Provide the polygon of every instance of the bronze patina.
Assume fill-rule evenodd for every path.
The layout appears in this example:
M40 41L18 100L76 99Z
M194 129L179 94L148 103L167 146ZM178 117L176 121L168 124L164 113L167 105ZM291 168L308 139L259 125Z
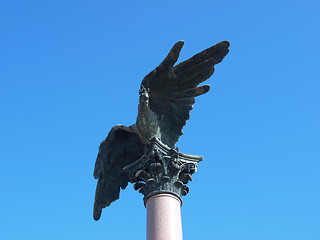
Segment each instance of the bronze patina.
M141 84L137 118L136 123L128 127L121 125L117 125L112 128L107 137L100 145L93 176L98 180L96 191L93 216L95 220L100 219L102 209L109 205L119 198L120 188L125 189L129 182L135 183L134 188L144 194L146 200L151 196L160 192L170 193L180 198L188 193L189 189L185 184L192 179L191 175L196 171L197 164L203 157L180 153L174 146L182 134L183 128L190 116L190 112L197 96L207 93L211 89L209 85L198 86L213 74L215 65L221 62L228 53L229 41L223 41L199 53L187 60L174 66L178 58L184 42L179 40L173 47L163 62L143 79Z

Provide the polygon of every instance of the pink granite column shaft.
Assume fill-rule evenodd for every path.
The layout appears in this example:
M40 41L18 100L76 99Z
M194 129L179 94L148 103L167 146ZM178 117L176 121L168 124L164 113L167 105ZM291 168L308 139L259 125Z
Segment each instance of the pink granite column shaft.
M181 202L179 198L171 194L166 194L162 193L154 196L147 200L146 204L147 212L147 240L183 240L182 234L181 213L180 209L181 207Z

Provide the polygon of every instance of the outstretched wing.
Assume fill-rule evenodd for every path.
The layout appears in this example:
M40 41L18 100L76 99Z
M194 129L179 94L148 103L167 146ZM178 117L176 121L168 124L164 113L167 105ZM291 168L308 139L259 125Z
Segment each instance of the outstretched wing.
M228 52L229 42L223 41L203 51L189 59L173 67L176 62L184 42L178 41L173 47L168 55L160 65L143 79L142 84L145 88L149 89L151 110L156 113L161 120L160 125L161 137L161 141L172 148L178 140L179 136L183 134L182 129L189 117L195 101L195 97L203 94L209 91L210 85L197 86L201 83L208 79L214 73L214 65L221 62Z
M129 179L128 174L123 172L123 168L137 160L143 155L143 146L138 135L131 129L122 125L117 125L112 128L107 137L100 145L94 171L94 178L99 178L96 191L93 216L95 220L99 219L101 214L102 208L104 208L119 198L120 188L125 189L128 184Z

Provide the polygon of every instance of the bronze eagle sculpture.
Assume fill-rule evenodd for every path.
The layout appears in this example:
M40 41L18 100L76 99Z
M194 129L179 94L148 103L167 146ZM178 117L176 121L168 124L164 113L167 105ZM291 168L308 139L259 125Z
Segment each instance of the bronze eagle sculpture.
M182 134L182 130L187 121L190 117L190 112L195 102L195 97L206 93L211 89L209 85L197 86L206 80L213 74L215 65L221 62L228 53L229 41L223 41L197 54L191 58L175 66L184 43L183 41L179 41L173 47L167 56L160 65L144 77L141 84L137 118L136 123L128 127L121 125L117 125L112 128L107 137L100 145L94 171L94 178L98 180L95 197L93 216L95 220L99 220L101 215L102 208L104 208L119 198L120 188L125 189L129 181L129 175L122 169L137 160L143 155L150 138L155 137L170 148L174 148L177 141Z

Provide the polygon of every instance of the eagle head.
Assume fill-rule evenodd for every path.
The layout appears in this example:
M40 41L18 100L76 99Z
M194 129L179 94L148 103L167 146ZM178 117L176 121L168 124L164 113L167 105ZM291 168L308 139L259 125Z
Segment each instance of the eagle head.
M144 104L148 105L150 96L150 95L149 91L150 92L149 88L145 88L142 84L139 91L140 97L139 96L140 103L146 103Z

